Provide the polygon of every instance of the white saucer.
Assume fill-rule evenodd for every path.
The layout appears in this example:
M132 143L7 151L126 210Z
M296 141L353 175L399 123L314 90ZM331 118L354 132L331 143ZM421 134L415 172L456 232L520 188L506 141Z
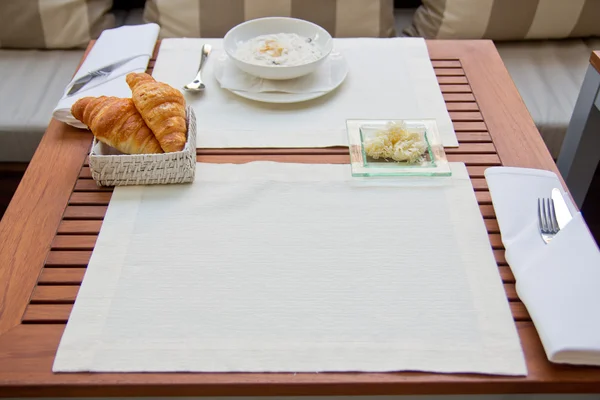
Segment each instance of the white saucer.
M343 83L348 73L348 65L346 60L341 54L337 53L334 57L330 57L328 64L323 64L322 68L328 67L332 70L331 78L332 80L330 89L325 91L306 92L300 93L274 92L255 92L236 90L225 88L224 89L244 98L256 101L270 103L293 103L302 102L315 99L325 95L333 91ZM221 84L220 78L222 69L230 66L227 64L233 64L229 58L221 57L214 65L214 75L217 81ZM240 70L240 73L245 73Z

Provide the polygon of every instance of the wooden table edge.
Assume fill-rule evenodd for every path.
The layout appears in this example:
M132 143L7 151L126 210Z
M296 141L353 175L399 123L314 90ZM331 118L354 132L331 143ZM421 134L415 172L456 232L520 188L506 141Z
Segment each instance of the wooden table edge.
M600 73L600 50L596 50L591 53L590 60L591 65L595 68L598 73Z
M425 374L430 379L414 379L420 374L408 373L366 374L318 374L318 380L310 374L228 374L178 374L52 374L41 377L31 374L15 378L9 373L0 373L0 396L59 396L64 395L79 396L175 395L216 395L271 395L398 394L485 393L600 392L600 372L579 376L577 367L559 367L544 363L542 367L549 371L536 371L537 381L526 377L488 377L482 382L482 376ZM471 41L428 41L427 45L436 58L460 59L481 110L503 165L534 167L557 171L555 166L496 50L491 42ZM24 182L15 195L16 202L7 209L8 221L0 223L0 261L8 262L15 261L29 266L29 272L42 269L43 261L38 255L29 265L23 260L7 260L4 249L18 249L21 243L11 243L7 229L24 210L17 203L25 200L35 186L34 171L47 165L44 158L52 156L51 146L62 142L58 139L87 133L66 126L53 120L33 160L33 169L24 177ZM7 338L27 329L27 325L19 325L18 313L8 309L5 296L0 302L0 356L11 348ZM91 138L74 140L78 145L65 141L71 148L68 166L86 158ZM53 237L61 218L53 215L44 227L45 236L37 244L47 253L50 244L45 242L49 231ZM511 140L516 140L521 147L533 150L531 156L515 155L511 148ZM35 282L28 281L26 288L15 292L14 297L27 300ZM72 171L60 171L72 188L77 178ZM54 201L66 204L71 191L54 197ZM491 111L497 101L496 96L508 100L500 103L498 112ZM35 231L31 230L20 240L27 241L35 237ZM526 329L534 329L530 322L516 322ZM37 190L42 194L53 185L46 181L44 190ZM341 149L333 149L332 153L339 154ZM0 280L3 276L5 268L0 270ZM133 376L141 376L137 383Z

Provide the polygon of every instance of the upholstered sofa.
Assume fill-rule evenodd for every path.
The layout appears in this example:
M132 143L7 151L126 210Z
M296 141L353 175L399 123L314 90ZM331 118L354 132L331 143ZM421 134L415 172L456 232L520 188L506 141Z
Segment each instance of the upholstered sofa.
M322 1L318 0L149 0L145 2L141 0L73 0L77 4L86 3L87 10L64 8L70 1L22 0L17 2L0 2L0 26L6 26L7 19L13 24L12 33L19 30L13 27L28 24L24 36L7 35L8 27L0 30L0 162L26 162L31 158L51 117L51 113L83 54L85 42L107 27L143 23L144 19L160 23L162 37L185 36L220 36L236 21L270 14L294 16L313 20L330 29L338 36L387 36L396 34L444 38L473 38L486 37L503 40L496 42L500 54L553 156L557 156L580 88L591 51L600 48L600 39L585 37L599 33L585 24L581 28L582 13L593 13L600 1L588 0L570 8L564 0L539 0L541 9L520 12L529 16L529 24L511 16L508 24L499 0L482 2L475 0L426 0L418 11L414 0L398 0L394 12L391 0L353 0L344 4L359 4L356 9L340 10L345 0ZM40 27L31 28L31 23L20 17L25 5L38 8ZM46 37L38 45L14 43L27 38L36 28ZM479 18L468 3L487 4L491 9L474 8L489 20L473 24L473 18ZM555 20L558 15L570 15L574 22L569 30ZM78 23L85 25L73 35L61 36L59 27L71 28ZM43 3L64 4L62 9L53 9ZM184 2L198 3L197 7L181 7ZM558 33L552 31L551 26L559 26ZM546 12L548 21L539 21ZM454 19L443 20L454 12ZM470 27L464 32L459 28L465 25ZM243 12L238 8L241 3L245 4ZM576 38L568 38L576 30ZM73 51L63 47L79 47ZM237 3L238 10L230 8ZM54 30L56 37L50 38ZM561 39L543 40L556 37Z

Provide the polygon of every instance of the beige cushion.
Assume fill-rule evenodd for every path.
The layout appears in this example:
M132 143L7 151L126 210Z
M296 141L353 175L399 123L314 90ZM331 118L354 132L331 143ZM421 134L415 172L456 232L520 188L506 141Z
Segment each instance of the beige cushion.
M71 79L84 52L83 50L26 50L0 49L0 122L0 162L29 162L37 147L52 117L53 110L64 91L65 87Z
M270 16L282 16L299 18L311 21L321 26L337 37L389 37L395 35L392 0L147 0L145 10L145 21L158 23L161 27L160 37L222 37L234 26L247 20Z
M1 0L0 5L0 47L5 48L59 49L85 47L91 39L97 38L101 31L114 26L114 16L108 13L112 5L112 0L21 0L15 1Z
M412 26L404 31L409 35L440 39L475 39L512 40L600 36L600 0L423 0L423 4L416 12Z

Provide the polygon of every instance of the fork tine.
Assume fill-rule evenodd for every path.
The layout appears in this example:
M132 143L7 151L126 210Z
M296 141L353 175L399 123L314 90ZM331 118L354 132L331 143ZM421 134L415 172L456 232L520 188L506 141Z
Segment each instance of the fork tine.
M547 224L547 231L548 233L552 233L553 231L553 227L551 219L550 203L548 198L546 198L544 199L545 205L545 213Z
M554 227L552 219L552 211L551 202L550 204L551 199L547 198L545 199L546 205L546 216L548 233L553 233L554 231Z
M547 201L543 200L543 211L545 231L547 234L550 230L550 223L548 215Z
M542 198L538 198L538 218L539 226L541 233L545 232L545 220L544 222L543 200Z

